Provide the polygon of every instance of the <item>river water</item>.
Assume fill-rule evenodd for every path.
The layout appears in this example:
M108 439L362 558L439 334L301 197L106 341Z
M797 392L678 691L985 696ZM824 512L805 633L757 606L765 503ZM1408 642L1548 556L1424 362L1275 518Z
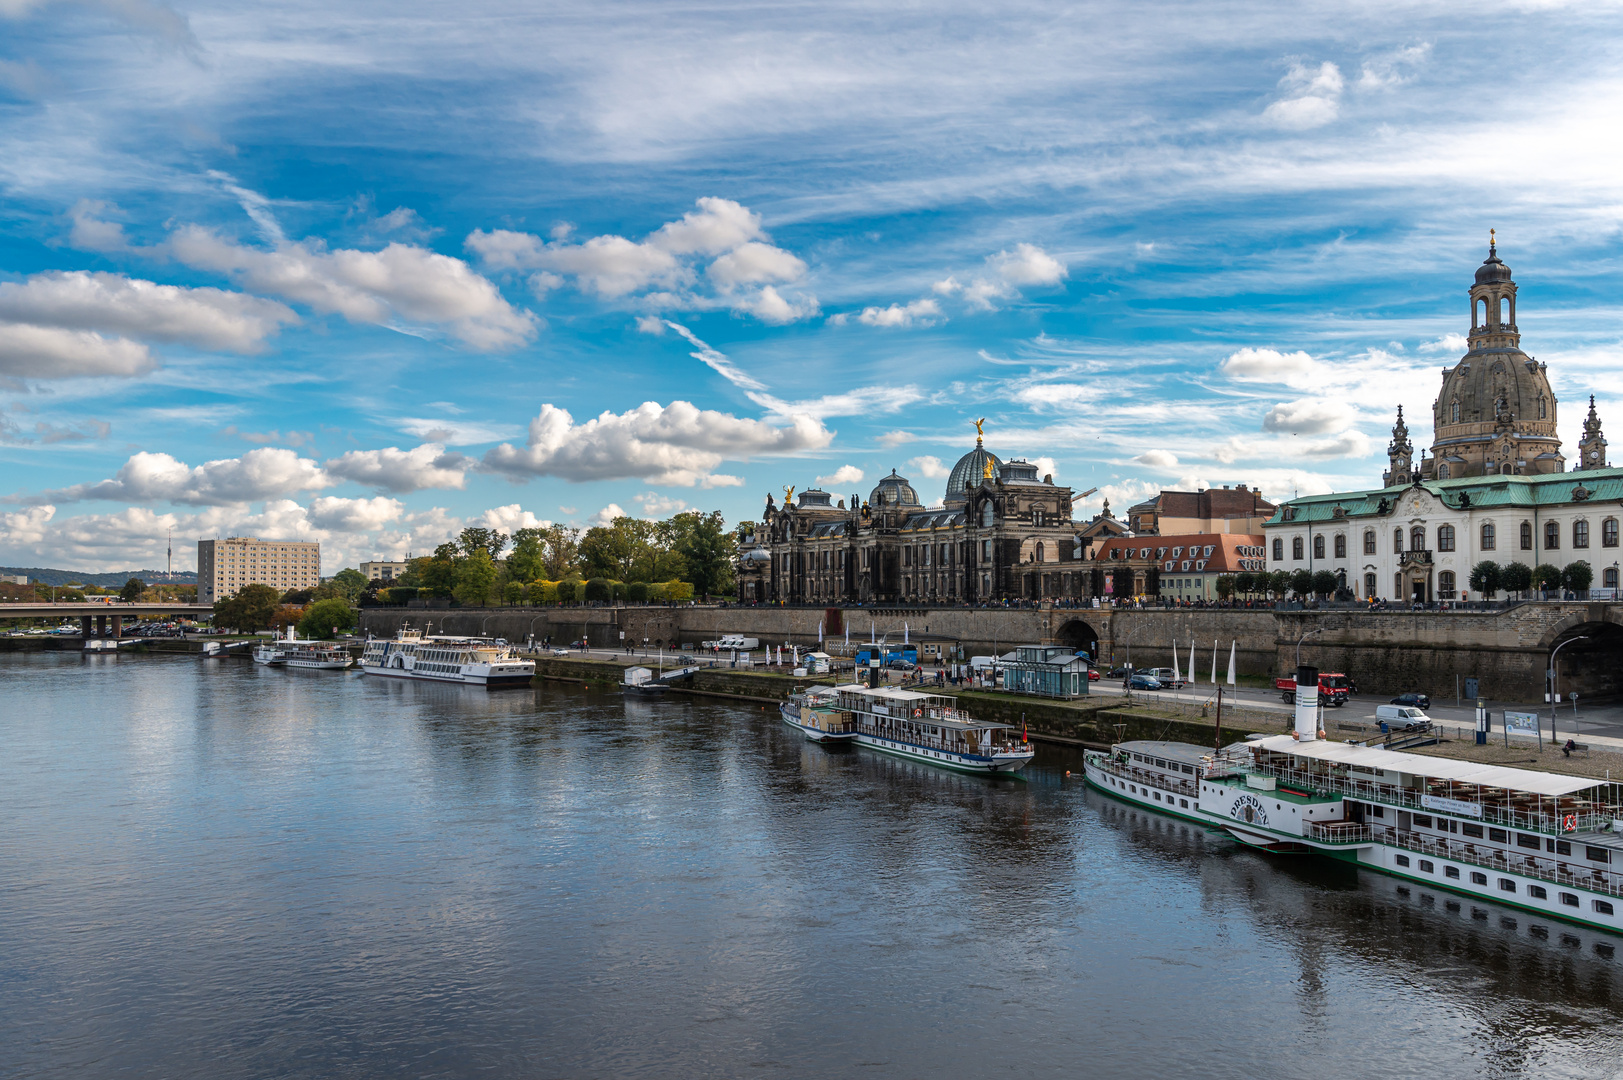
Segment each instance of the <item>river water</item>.
M32 653L0 658L0 1077L734 1077L1513 1077L1612 1076L1623 1067L1623 942L1320 860L1270 860L1196 827L1121 805L1064 775L1080 763L1072 752L1043 745L1024 779L981 779L806 742L759 705L674 696L651 702L559 683L500 693L324 672L270 671L240 660Z

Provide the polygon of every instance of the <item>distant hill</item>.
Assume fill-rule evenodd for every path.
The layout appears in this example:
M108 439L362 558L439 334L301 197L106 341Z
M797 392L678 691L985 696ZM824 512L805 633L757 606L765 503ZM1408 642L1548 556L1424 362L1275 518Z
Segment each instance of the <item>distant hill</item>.
M49 568L23 567L0 567L0 575L26 575L30 582L57 586L73 583L106 587L120 587L132 577L139 578L147 584L197 584L196 572L178 572L171 574L153 570L134 570L97 574Z

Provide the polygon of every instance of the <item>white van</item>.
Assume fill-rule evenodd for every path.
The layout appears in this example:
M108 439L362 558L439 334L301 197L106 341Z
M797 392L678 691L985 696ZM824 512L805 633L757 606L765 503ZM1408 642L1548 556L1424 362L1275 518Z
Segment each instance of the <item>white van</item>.
M971 656L969 664L972 671L978 673L995 669L999 664L997 658L990 656Z
M1421 709L1411 706L1382 705L1377 708L1376 717L1378 722L1393 731L1429 731L1432 721Z

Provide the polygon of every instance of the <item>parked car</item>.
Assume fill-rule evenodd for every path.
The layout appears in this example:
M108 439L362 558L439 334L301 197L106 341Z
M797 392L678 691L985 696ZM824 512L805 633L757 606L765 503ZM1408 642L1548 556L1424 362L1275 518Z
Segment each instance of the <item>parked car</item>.
M1431 700L1428 695L1416 692L1408 692L1393 698L1389 704L1396 706L1410 706L1418 708L1423 712L1430 709Z
M584 650L588 648L588 642L584 639L578 639L569 643L569 648Z
M883 665L887 668L904 672L911 672L917 670L918 666L912 662L904 658L896 657L885 661Z
M1133 674L1128 681L1128 689L1153 690L1160 690L1164 688L1160 680L1149 674Z
M1388 705L1378 707L1376 717L1382 729L1409 732L1424 732L1430 730L1432 721L1420 708L1412 705Z
M1090 668L1088 673L1089 677L1089 681L1100 681L1101 677L1101 673L1096 669Z
M1125 665L1119 665L1110 669L1106 673L1108 677L1113 679L1130 677L1134 673L1134 669Z

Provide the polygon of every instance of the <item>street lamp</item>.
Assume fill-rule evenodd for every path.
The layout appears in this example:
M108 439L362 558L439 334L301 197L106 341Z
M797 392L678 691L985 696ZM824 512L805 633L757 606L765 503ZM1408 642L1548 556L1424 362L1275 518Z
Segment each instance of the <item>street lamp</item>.
M487 616L482 620L480 634L481 637L485 636L485 628L488 623L489 619L495 616Z
M1552 746L1557 745L1558 741L1556 734L1557 708L1556 667L1556 656L1561 649L1572 643L1589 640L1588 636L1579 636L1567 640L1555 646L1551 652L1550 664L1547 673L1547 684L1552 711ZM1576 718L1575 720L1575 735L1576 733Z
M1316 629L1304 632L1299 638L1296 649L1296 663L1299 669L1301 665L1301 650L1302 644L1306 637L1321 633L1325 629L1321 627Z
M544 615L533 617L528 635L530 640L532 650L534 646L534 627L537 620L548 617Z

